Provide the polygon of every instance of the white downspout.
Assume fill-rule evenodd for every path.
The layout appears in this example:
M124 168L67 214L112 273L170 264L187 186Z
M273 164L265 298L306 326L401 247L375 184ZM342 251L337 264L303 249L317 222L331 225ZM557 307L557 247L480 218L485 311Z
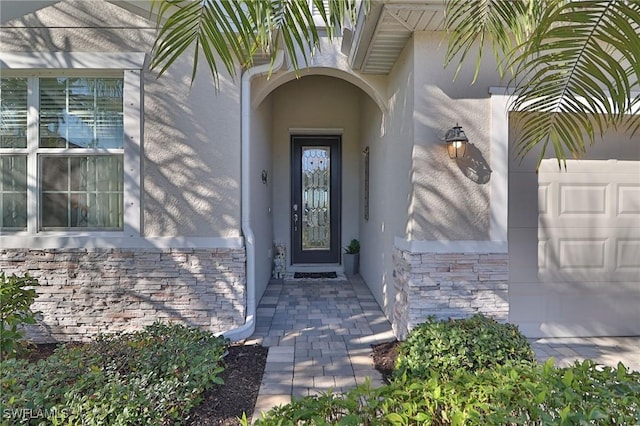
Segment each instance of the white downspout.
M243 340L251 336L255 330L256 298L255 267L255 239L250 220L249 204L251 199L250 192L250 165L251 93L251 80L256 76L262 75L277 71L284 62L284 52L278 51L273 65L265 64L250 68L243 73L241 81L241 225L244 239L246 254L246 287L247 295L245 324L237 328L222 333L225 337L233 341Z

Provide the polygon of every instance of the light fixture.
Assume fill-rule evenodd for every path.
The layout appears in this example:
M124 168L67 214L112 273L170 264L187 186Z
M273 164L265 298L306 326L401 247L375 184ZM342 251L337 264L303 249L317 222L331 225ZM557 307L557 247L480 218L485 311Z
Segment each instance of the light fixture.
M445 135L445 141L450 158L454 159L464 157L465 152L468 141L469 141L465 133L457 123L456 126L448 130Z

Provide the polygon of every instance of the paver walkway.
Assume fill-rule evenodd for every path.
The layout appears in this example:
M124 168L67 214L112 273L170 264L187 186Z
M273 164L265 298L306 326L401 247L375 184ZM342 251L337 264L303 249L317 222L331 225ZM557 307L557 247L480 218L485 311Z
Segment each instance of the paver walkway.
M298 397L317 394L331 389L336 392L342 392L362 383L368 378L374 386L382 384L381 374L374 369L371 345L394 340L394 336L389 323L366 285L359 276L346 278L341 275L335 280L271 280L257 308L256 329L254 335L245 344L261 344L269 349L266 366L253 417L257 420L261 413L275 406L290 403L292 395ZM620 361L630 368L640 371L640 337L617 338L530 339L538 360L542 362L553 356L558 366L567 366L575 360L591 359L601 364L615 366Z
M258 343L270 348L255 411L254 418L258 417L260 412L290 401L292 395L299 397L316 394L330 389L336 392L341 392L363 383L368 377L374 386L382 384L382 377L373 364L371 345L395 339L390 324L364 282L359 276L347 278L339 275L338 279L326 280L274 280L270 282L257 308L256 331L247 343Z

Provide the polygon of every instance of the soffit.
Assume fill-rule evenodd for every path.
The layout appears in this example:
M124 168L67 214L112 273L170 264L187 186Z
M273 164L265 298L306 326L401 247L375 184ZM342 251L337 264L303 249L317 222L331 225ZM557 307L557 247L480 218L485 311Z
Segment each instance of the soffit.
M352 48L352 66L364 73L379 74L389 74L406 43L415 31L440 31L444 29L445 16L443 2L435 2L423 1L421 2L390 2L382 4L380 8L359 23L355 30L370 35L366 37L355 37L356 43ZM369 32L365 27L369 26Z

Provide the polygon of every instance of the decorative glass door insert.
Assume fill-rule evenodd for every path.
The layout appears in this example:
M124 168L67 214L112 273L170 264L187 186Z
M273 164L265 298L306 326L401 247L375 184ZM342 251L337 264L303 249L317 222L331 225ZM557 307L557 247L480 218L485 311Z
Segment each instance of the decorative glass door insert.
M330 183L330 147L303 147L301 168L302 168L302 250L329 250L331 241L330 220L330 194L331 190Z

